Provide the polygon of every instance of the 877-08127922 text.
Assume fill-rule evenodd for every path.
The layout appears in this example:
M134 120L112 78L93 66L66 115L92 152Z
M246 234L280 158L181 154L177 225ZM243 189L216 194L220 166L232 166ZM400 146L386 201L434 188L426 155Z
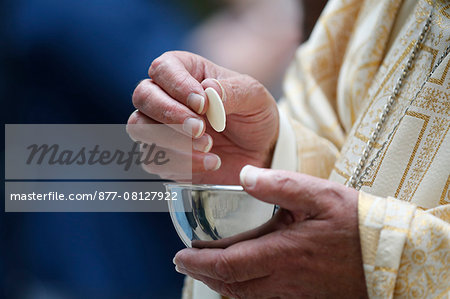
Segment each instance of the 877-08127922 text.
M28 193L10 193L10 201L32 201L36 200L41 201L62 201L67 200L86 201L101 200L99 201L116 200L126 200L150 201L159 200L157 201L166 200L177 200L177 194L174 192L154 192L150 191L142 192L124 192L122 193L110 191L96 191L93 193L71 193L67 195L60 192L52 192L45 193L38 193L34 192Z

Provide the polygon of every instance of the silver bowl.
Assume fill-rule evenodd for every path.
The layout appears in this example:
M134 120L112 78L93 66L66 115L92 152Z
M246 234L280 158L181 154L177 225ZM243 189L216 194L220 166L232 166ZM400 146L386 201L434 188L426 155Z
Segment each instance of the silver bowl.
M264 224L271 219L275 211L275 206L258 200L246 193L241 186L209 185L196 185L188 184L169 183L165 184L167 191L176 196L176 200L169 200L168 202L171 219L179 236L187 247L217 247L224 248L240 241L257 237L266 231Z

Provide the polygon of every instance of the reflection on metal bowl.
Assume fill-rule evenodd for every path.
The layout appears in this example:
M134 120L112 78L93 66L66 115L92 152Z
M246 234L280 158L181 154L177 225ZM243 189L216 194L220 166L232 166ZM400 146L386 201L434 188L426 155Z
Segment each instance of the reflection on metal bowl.
M194 185L188 184L166 183L166 190L172 194L172 198L176 195L177 200L172 200L168 201L170 215L179 236L187 247L219 247L224 248L236 242L252 238L261 234L265 223L272 218L275 210L275 206L258 200L246 193L241 186L207 185Z

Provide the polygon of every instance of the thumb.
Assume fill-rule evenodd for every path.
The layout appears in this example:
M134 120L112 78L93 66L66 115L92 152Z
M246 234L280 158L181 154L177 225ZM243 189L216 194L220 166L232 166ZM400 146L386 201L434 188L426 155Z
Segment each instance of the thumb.
M240 173L240 181L246 192L258 199L268 203L279 205L282 208L295 212L297 211L307 215L314 216L319 214L322 209L322 201L320 197L321 190L327 186L328 181L299 173L279 170L265 169L255 167L248 165L243 167Z
M238 74L228 78L222 78L218 79L210 78L205 79L201 84L204 89L210 87L216 90L223 102L226 114L253 112L254 114L255 110L264 109L272 103L273 97L262 84L255 79L247 75L242 75Z

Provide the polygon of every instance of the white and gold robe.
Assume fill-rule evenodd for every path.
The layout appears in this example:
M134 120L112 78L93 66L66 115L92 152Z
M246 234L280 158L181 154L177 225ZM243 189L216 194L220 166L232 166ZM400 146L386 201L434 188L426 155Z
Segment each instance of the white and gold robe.
M430 31L401 90L398 99L374 147L368 161L375 155L412 99L417 97L372 168L361 189L358 208L361 245L368 293L371 298L412 297L431 298L448 296L450 291L450 138L448 132L450 125L450 73L450 55L446 57L426 84L420 89L431 69L450 42L450 1L437 0ZM327 5L308 41L300 47L285 79L285 95L280 104L280 135L274 154L273 167L306 173L345 184L355 168L367 141L423 27L433 4L433 0L331 0ZM183 298L207 299L220 297L198 282L187 281Z

